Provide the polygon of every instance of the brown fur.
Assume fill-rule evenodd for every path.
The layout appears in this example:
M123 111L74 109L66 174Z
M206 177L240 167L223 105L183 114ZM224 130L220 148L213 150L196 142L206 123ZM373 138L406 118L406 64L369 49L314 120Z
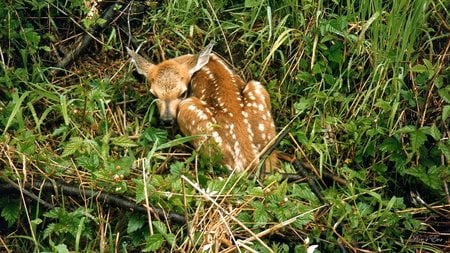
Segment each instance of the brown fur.
M214 153L215 149L211 146L218 146L223 155L222 163L231 169L242 170L251 164L256 165L258 161L258 155L262 150L276 134L272 117L270 113L270 99L266 90L259 82L253 81L246 83L228 67L226 63L217 56L210 53L210 47L198 56L186 55L165 61L157 65L152 64L130 50L129 51L140 73L146 76L151 85L151 91L158 99L158 106L161 118L171 118L176 119L181 131L185 135L204 135L193 142L194 147L199 149L203 147L207 153ZM190 94L185 100L179 97L187 90L190 83ZM271 161L270 166L277 162ZM275 160L274 155L269 160Z

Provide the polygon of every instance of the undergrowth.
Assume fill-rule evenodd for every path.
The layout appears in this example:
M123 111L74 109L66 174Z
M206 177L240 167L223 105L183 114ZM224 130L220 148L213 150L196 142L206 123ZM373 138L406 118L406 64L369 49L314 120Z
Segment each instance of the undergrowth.
M448 224L450 197L448 189L450 150L449 140L450 85L449 51L450 47L449 2L440 0L358 1L265 1L261 0L177 1L54 1L21 0L0 2L0 252L133 252L137 251L214 252L363 252L437 252L448 250L449 230L439 224ZM247 80L256 79L265 84L271 96L273 114L279 131L288 126L289 132L276 148L301 163L309 176L299 180L287 180L285 176L298 173L296 164L284 161L279 172L256 176L252 173L231 173L214 162L199 156L188 144L192 137L182 137L175 129L159 128L155 104L144 81L135 73L124 47L140 48L142 54L154 62L199 51L212 40L218 42L214 50L221 55ZM73 54L84 40L89 46L82 51Z

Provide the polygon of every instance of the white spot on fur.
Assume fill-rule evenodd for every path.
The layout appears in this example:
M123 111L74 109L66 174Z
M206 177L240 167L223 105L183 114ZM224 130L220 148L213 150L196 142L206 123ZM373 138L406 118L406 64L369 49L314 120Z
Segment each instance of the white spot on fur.
M222 144L222 139L218 133L217 131L213 131L212 134L213 137L216 142L220 145Z
M264 131L265 129L265 127L263 123L259 123L258 128L260 131Z
M234 148L233 157L234 160L236 165L236 169L240 170L243 169L243 163L241 155L241 151L239 142L236 141L234 144Z
M264 105L263 104L259 104L258 106L258 110L262 112L265 111Z
M209 118L207 114L201 110L197 109L196 111L197 117L201 120L207 120Z

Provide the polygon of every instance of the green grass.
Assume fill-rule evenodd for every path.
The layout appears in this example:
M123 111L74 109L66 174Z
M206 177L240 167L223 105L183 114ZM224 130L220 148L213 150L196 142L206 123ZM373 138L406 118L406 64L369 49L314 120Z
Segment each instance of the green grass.
M318 246L315 252L418 252L444 252L444 244L423 240L433 227L438 238L445 238L446 229L439 226L449 212L448 191L450 151L449 136L450 97L448 56L450 48L449 5L446 1L405 0L393 1L267 1L257 0L235 1L154 1L118 3L111 24L100 18L110 3L98 4L96 12L82 0L66 2L23 0L0 4L0 212L0 252L86 252L185 251L304 252L312 245ZM218 42L214 50L228 60L246 80L254 79L264 82L271 96L274 116L278 131L289 125L289 133L278 146L279 150L301 160L326 202L325 204L306 180L291 182L284 180L283 173L296 173L296 166L284 161L280 171L260 179L244 173L230 173L212 161L198 155L187 144L194 137L182 137L176 132L158 127L156 106L143 80L135 75L124 46L138 47L154 62L189 53L197 53L212 40ZM69 65L63 68L57 66L66 53L72 50L87 32L94 37L89 47ZM325 174L333 174L343 180L330 180ZM187 224L170 218L185 219Z

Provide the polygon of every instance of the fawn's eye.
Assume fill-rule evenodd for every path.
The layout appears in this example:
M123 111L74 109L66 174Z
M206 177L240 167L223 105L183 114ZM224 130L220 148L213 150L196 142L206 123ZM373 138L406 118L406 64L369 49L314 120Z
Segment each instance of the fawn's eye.
M185 90L185 91L181 93L180 98L186 98L187 96L187 90Z

